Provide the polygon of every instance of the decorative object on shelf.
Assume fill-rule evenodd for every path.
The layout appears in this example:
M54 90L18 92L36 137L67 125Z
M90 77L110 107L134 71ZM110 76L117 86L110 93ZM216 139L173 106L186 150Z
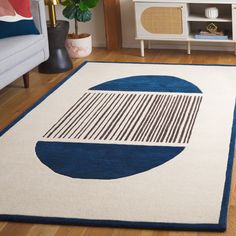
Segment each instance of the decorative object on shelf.
M206 28L207 31L204 31L200 30L198 34L194 35L194 38L197 39L203 39L220 40L225 40L229 39L228 35L227 35L222 31L217 31L218 27L213 23L211 23L207 25Z
M211 23L206 26L207 31L211 32L209 33L213 33L217 32L218 27L213 23Z
M206 8L205 11L205 16L210 19L215 19L219 16L219 12L218 8L214 7L208 7L210 8Z
M59 0L45 0L45 3L48 7L49 16L50 24L51 27L56 27L57 22L56 17L56 13L55 6L59 4Z
M224 36L224 32L223 31L219 31L218 33L218 31L214 32L200 31L200 35L215 36Z
M204 39L219 40L225 40L229 39L228 35L225 35L222 31L218 32L211 32L213 33L205 31L200 31L198 35L197 33L194 37L196 39Z
M75 28L75 32L73 34L69 34L67 39L66 42L66 47L71 58L79 58L88 56L92 51L92 42L91 35L87 33L85 33L79 34L78 29L78 22L76 21L82 22L86 22L91 20L92 14L90 10L90 9L95 7L97 4L99 0L60 0L60 3L65 7L63 10L63 14L66 18L70 19L74 19Z

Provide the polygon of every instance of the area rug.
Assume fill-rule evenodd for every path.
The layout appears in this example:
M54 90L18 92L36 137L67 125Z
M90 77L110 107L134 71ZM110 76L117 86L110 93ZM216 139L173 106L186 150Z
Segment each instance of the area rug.
M236 131L235 125L236 119L235 103L236 93L236 67L232 66L176 65L158 64L86 62L37 103L1 132L0 143L0 220L46 223L123 227L192 230L203 230L222 231L226 229L228 207Z

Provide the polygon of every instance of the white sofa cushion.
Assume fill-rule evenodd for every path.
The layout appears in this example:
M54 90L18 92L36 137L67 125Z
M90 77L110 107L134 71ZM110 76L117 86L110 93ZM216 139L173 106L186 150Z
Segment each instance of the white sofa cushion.
M1 51L0 56L0 73L2 73L8 70L13 68L14 66L40 51L42 51L45 47L45 40L43 35L29 35L25 36L21 36L11 37L3 39L0 40L0 47Z

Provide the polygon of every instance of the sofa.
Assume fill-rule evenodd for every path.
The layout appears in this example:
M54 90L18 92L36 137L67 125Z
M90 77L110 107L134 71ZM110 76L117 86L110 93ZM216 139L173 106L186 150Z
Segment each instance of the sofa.
M48 59L49 55L48 41L46 20L45 15L45 9L44 0L31 0L31 10L36 26L40 33L39 35L28 35L12 37L5 38L0 40L0 89L1 89L20 77L23 76L24 81L24 85L27 89L29 86L29 71L40 64Z

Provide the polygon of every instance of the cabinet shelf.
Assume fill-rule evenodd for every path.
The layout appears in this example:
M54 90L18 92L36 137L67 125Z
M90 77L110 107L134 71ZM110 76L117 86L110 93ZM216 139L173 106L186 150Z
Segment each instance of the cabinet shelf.
M226 17L221 17L214 19L210 19L203 16L197 15L190 15L189 17L188 15L187 21L192 22L232 22L232 18Z
M233 38L225 39L221 40L223 39L197 39L193 36L195 35L189 35L188 37L188 41L192 41L203 42L235 42L231 39Z

